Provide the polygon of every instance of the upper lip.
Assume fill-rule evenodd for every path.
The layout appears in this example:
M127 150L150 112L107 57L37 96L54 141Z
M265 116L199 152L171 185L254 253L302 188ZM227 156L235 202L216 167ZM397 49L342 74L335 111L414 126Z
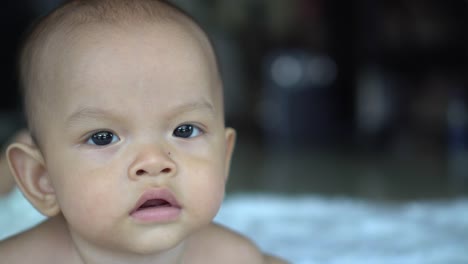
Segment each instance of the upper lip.
M154 199L165 200L168 204L169 202L170 206L179 208L181 207L177 200L175 196L169 189L163 188L156 188L154 189L149 189L144 192L140 197L131 212L132 213L136 211L146 202L150 200L156 200Z

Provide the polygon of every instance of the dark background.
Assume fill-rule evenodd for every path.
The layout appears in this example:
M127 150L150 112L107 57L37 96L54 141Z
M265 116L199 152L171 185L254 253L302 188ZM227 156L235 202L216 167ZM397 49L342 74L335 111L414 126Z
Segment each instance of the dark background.
M468 6L465 0L439 1L435 0L379 1L366 0L350 1L326 0L260 0L188 1L174 1L198 19L211 36L220 58L225 86L227 124L236 128L239 136L228 188L228 192L260 191L301 194L305 193L332 196L353 196L384 200L407 199L446 198L468 194L468 91L467 86L468 46ZM14 70L16 51L21 36L31 22L61 2L57 0L41 1L2 1L0 61L2 86L0 98L0 143L4 143L13 132L23 126Z

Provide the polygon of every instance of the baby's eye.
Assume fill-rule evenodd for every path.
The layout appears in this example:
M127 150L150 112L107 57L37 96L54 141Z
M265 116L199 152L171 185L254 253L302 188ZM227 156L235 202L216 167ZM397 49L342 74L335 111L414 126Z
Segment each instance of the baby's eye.
M92 145L97 145L102 146L117 142L119 139L118 137L111 132L109 131L99 131L99 132L92 134L90 138L88 139L86 143Z
M173 134L175 137L186 138L190 138L198 136L204 132L199 128L196 126L188 124L178 126L174 131Z

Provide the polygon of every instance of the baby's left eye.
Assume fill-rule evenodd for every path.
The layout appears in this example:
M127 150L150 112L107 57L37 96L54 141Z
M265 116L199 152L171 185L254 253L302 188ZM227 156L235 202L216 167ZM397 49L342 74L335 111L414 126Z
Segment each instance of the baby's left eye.
M179 125L173 132L173 134L175 137L186 138L190 138L198 136L204 132L199 128L196 126L189 124Z
M118 136L114 135L115 134L109 131L99 131L99 132L92 134L90 138L88 139L86 143L91 145L95 145L102 146L111 144L116 142L119 140Z

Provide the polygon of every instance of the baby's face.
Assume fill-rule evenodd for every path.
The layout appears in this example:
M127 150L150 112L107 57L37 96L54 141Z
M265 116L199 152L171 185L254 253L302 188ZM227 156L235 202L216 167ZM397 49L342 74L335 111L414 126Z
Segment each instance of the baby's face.
M223 198L231 147L234 138L233 131L224 127L220 81L217 76L215 64L208 47L202 45L188 30L174 24L136 27L131 29L90 26L80 29L76 38L64 42L62 52L50 61L51 68L46 79L50 80L41 125L41 144L46 166L61 208L76 241L89 241L102 246L143 253L166 249L173 246L191 233L210 222L218 210Z

